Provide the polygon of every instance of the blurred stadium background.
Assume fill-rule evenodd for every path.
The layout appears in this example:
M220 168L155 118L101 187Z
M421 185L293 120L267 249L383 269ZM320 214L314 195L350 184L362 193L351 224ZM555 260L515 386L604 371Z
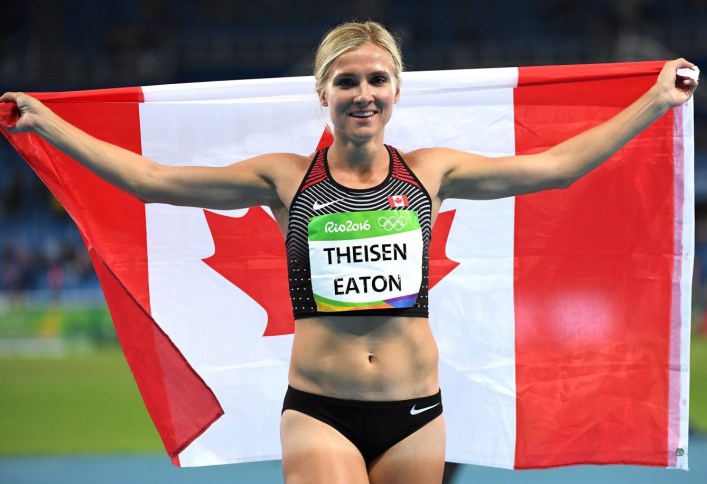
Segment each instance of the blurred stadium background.
M377 19L399 34L408 70L425 70L608 62L666 59L682 56L707 69L707 1L703 0L540 0L534 1L470 0L361 0L350 2L305 0L201 1L133 0L26 0L7 4L0 15L0 91L56 91L215 80L309 75L315 44L328 29L345 20ZM160 443L148 420L120 352L95 274L74 224L4 138L0 137L0 454L51 452L102 452L160 450ZM707 155L707 91L701 89L695 101L697 237L694 288L692 423L694 430L707 432L707 270ZM63 421L71 436L83 431L81 438L60 439L61 426L32 428L30 415L39 409L27 404L33 398L50 407L52 419ZM97 415L93 421L85 399L99 407L102 398L113 403L114 425ZM83 402L67 395L67 385L82 394ZM88 437L92 425L103 437ZM108 390L99 382L111 380ZM75 417L78 404L82 418Z

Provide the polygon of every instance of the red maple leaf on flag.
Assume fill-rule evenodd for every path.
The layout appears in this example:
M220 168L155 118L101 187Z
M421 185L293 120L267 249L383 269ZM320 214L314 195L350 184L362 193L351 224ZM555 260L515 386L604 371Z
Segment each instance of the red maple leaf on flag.
M214 241L215 253L204 261L207 265L243 291L265 310L268 316L267 324L263 336L273 336L294 333L294 321L289 295L288 280L284 239L277 224L271 216L261 207L251 207L243 217L236 218L205 211L206 219Z
M455 209L443 212L439 212L433 227L429 251L430 262L429 275L429 287L430 291L434 287L459 265L460 263L448 258L446 254L446 247L451 228L456 213Z

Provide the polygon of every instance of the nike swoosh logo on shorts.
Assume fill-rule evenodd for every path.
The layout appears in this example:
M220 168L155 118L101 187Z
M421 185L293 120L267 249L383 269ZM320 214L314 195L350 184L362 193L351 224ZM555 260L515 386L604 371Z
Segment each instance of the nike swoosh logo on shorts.
M312 207L314 211L315 210L319 210L328 206L336 203L340 201L341 200L336 200L321 204L317 201L315 201Z
M439 402L435 404L434 405L418 409L417 409L415 405L410 409L410 414L414 416L424 412L433 408L439 405L440 404Z

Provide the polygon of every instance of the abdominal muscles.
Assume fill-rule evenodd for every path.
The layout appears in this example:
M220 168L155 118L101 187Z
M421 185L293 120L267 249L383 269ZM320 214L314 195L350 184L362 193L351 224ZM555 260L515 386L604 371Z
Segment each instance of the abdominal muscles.
M439 390L438 369L438 352L427 318L364 316L311 317L297 320L289 373L290 385L302 391L344 399L378 401L402 400L431 395Z

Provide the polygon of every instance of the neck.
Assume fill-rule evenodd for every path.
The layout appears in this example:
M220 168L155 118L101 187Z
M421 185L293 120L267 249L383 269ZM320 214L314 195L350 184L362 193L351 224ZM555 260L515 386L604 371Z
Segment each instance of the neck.
M345 170L350 170L363 173L371 171L383 165L387 167L389 160L388 152L383 143L377 140L369 140L363 143L358 143L336 139L329 149L328 158L329 164Z
M384 181L389 174L390 159L388 151L382 143L367 143L360 145L342 143L337 140L330 147L327 158L330 173L336 181L350 188L367 188L378 185Z

